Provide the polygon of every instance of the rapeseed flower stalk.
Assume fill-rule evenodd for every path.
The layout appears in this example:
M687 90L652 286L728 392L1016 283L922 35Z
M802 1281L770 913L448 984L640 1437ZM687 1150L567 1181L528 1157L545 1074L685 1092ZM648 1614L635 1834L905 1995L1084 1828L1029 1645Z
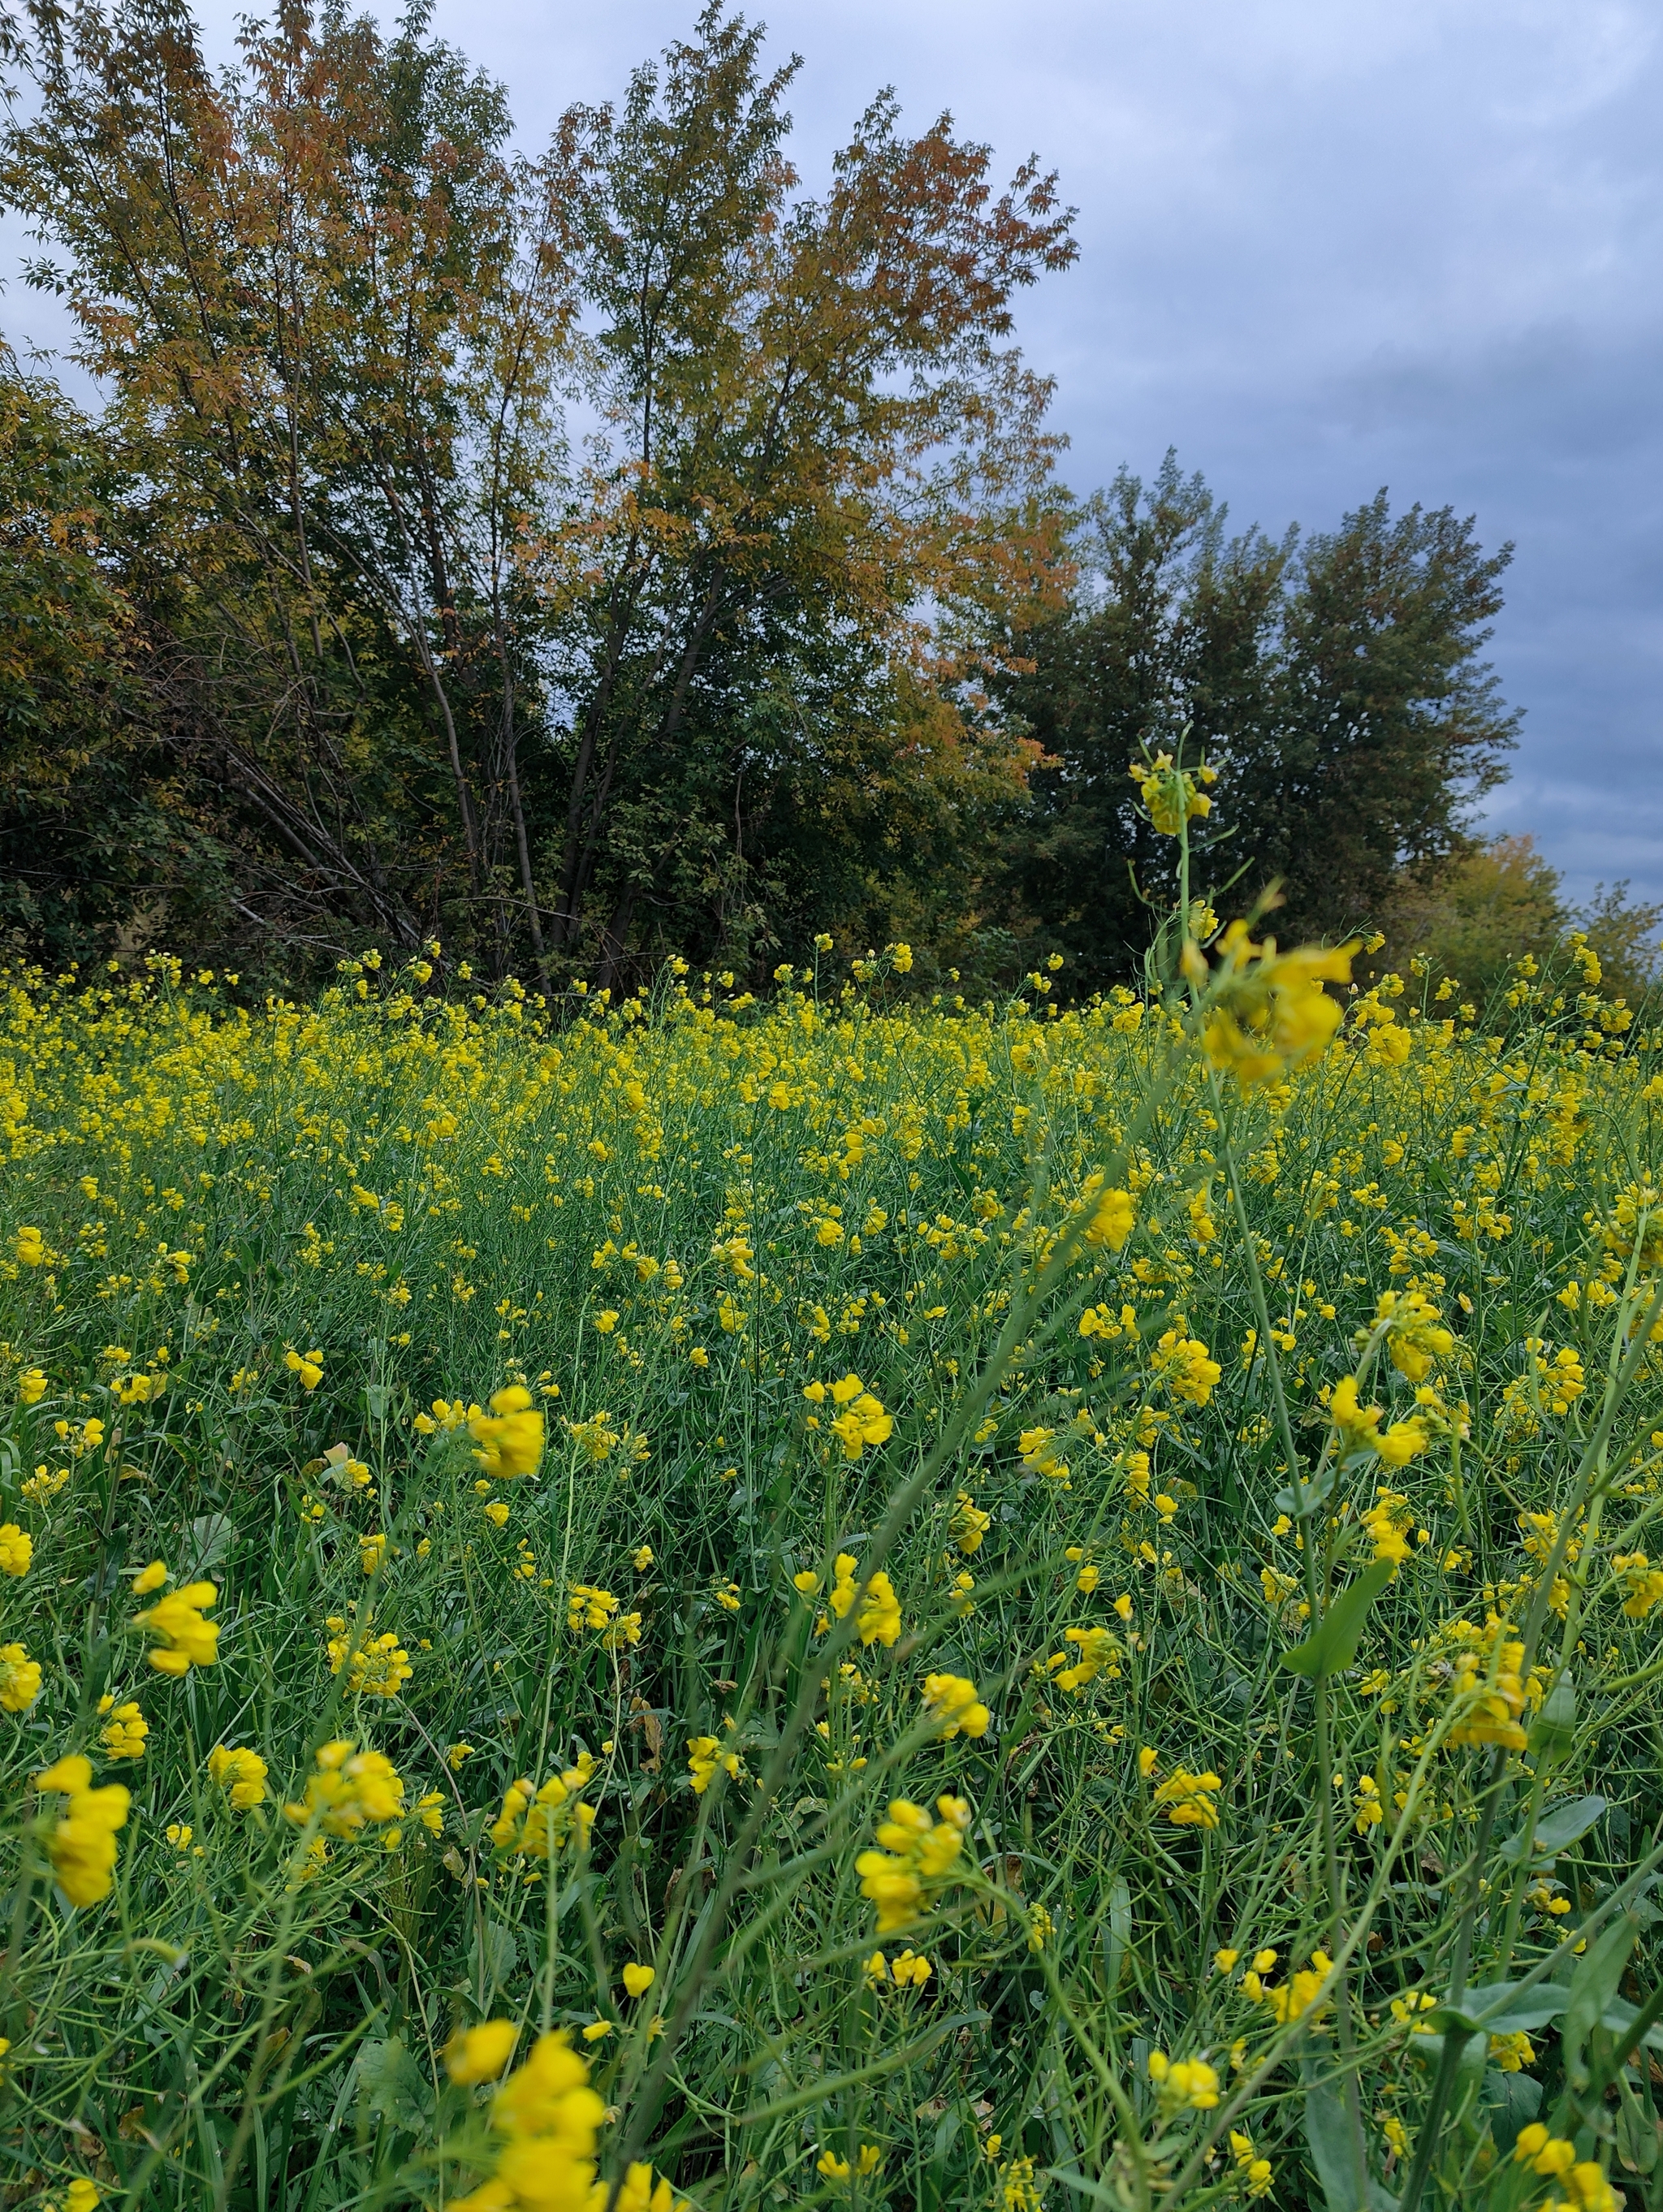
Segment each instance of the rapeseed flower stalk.
M113 1763L135 1762L143 1759L149 1731L148 1722L137 1701L129 1701L118 1706L112 1695L107 1693L100 1702L100 1714L109 1716L100 1736L106 1757Z
M816 1382L805 1386L804 1395L814 1404L822 1403L828 1395L840 1410L830 1421L831 1429L841 1443L846 1462L857 1462L865 1451L884 1443L893 1432L894 1421L856 1374L851 1373L828 1386Z
M1075 1695L1102 1674L1112 1680L1119 1677L1120 1642L1108 1628L1097 1626L1072 1626L1064 1631L1064 1642L1076 1646L1076 1655L1071 1662L1065 1651L1052 1652L1043 1663L1044 1670L1050 1674L1059 1689Z
M1309 947L1279 954L1273 937L1254 944L1245 922L1231 922L1218 944L1219 963L1212 971L1193 939L1185 943L1183 971L1207 1008L1201 1032L1201 1048L1213 1068L1231 1074L1245 1090L1278 1077L1287 1068L1302 1066L1325 1051L1340 1026L1344 1009L1321 988L1325 982L1349 983L1355 944L1331 951Z
M391 1631L371 1637L367 1632L373 1615L367 1615L361 1625L343 1615L330 1615L326 1620L326 1652L331 1673L338 1675L346 1666L349 1694L391 1698L399 1695L404 1684L415 1678L410 1655Z
M1168 2111L1213 2109L1219 2103L1219 2078L1215 2069L1203 2059L1172 2061L1166 2052L1157 2048L1150 2052L1147 2063L1148 2077L1156 2085L1161 2104Z
M598 1762L586 1751L572 1765L537 1788L528 1780L515 1781L506 1792L501 1814L489 1832L495 1850L545 1861L570 1842L580 1850L586 1845L598 1809L583 1800L580 1794L592 1780Z
M1333 1385L1328 1408L1341 1462L1368 1453L1377 1454L1388 1467L1399 1468L1426 1448L1431 1439L1425 1422L1417 1415L1382 1427L1383 1413L1381 1407L1359 1405L1357 1377L1348 1374Z
M203 1617L217 1601L218 1591L214 1583L201 1580L165 1595L153 1607L136 1616L132 1625L162 1640L148 1655L150 1666L177 1679L185 1676L191 1667L213 1664L216 1658L220 1628Z
M26 1711L39 1694L42 1677L39 1663L31 1658L22 1643L14 1642L0 1645L0 1710L15 1714Z
M0 1575L19 1579L28 1572L33 1559L33 1540L17 1523L7 1522L0 1525Z
M1524 1643L1503 1632L1496 1623L1489 1638L1489 1650L1470 1644L1456 1652L1449 1683L1450 1703L1461 1716L1447 1737L1452 1747L1489 1745L1520 1752L1527 1747L1527 1734L1520 1721L1527 1695L1520 1672L1524 1656Z
M949 1674L932 1674L926 1677L922 1692L928 1717L945 1741L961 1733L972 1739L985 1736L991 1723L991 1716L973 1680Z
M854 1862L864 1895L877 1907L877 1933L882 1936L906 1927L932 1906L940 1888L952 1878L970 1821L970 1807L965 1800L945 1795L938 1799L935 1821L922 1808L903 1798L890 1801L888 1819L875 1830L878 1849L864 1850Z
M835 1583L827 1600L832 1613L841 1620L847 1615L859 1596L857 1627L861 1643L867 1647L876 1642L891 1648L901 1637L901 1620L899 1601L887 1572L879 1569L862 1583L858 1578L858 1563L853 1554L839 1553L834 1563Z
M491 1480L507 1480L534 1474L541 1461L545 1443L545 1419L525 1385L511 1384L492 1395L489 1416L475 1408L466 1424L478 1447L475 1456Z
M688 1739L688 1767L694 1795L701 1796L707 1790L719 1770L736 1781L746 1771L741 1754L717 1737L706 1735Z
M222 1790L234 1811L249 1810L265 1802L268 1766L258 1753L246 1747L228 1748L222 1744L210 1750L207 1763L211 1781Z
M1174 764L1173 756L1162 750L1147 763L1133 762L1129 771L1154 828L1162 835L1179 838L1191 819L1205 818L1211 811L1211 798L1196 787L1198 783L1210 784L1217 780L1217 771L1203 762L1193 775Z
M304 1801L285 1804L285 1816L297 1826L316 1825L327 1836L349 1839L362 1838L366 1829L379 1828L384 1846L395 1849L401 1832L396 1825L404 1813L404 1783L385 1755L370 1748L358 1749L351 1738L327 1741L315 1753L314 1771L307 1778Z
M117 1859L116 1833L125 1825L130 1803L130 1791L119 1784L92 1788L90 1760L79 1753L65 1756L32 1778L37 1795L62 1794L68 1802L46 1836L46 1849L58 1887L74 1906L83 1907L97 1903L110 1893Z

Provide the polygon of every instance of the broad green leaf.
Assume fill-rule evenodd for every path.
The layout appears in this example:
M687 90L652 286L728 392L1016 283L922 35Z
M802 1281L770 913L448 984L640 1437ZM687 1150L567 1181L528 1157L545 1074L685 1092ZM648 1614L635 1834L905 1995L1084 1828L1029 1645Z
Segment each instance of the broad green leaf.
M1600 2026L1617 2034L1631 2025L1641 2008L1619 1996L1613 1996L1606 2005L1600 2017ZM1663 2022L1653 2025L1642 2039L1643 2046L1654 2051L1663 2051Z
M1332 1602L1314 1632L1303 1642L1284 1655L1282 1664L1296 1674L1314 1679L1329 1676L1347 1668L1354 1659L1369 1609L1395 1572L1391 1562L1379 1560L1364 1571Z
M1579 1839L1594 1826L1607 1809L1607 1801L1597 1795L1585 1796L1552 1808L1537 1822L1533 1837L1522 1830L1499 1846L1499 1855L1508 1864L1519 1865L1528 1850L1532 1859L1550 1856Z
M1601 1933L1579 1962L1571 1978L1561 2031L1565 2071L1574 2086L1580 2086L1587 2078L1582 2057L1588 2036L1616 1998L1620 1978L1639 1935L1638 1922L1625 1914Z
M1576 1714L1576 1696L1571 1675L1563 1674L1545 1700L1528 1734L1528 1747L1532 1754L1545 1764L1554 1764L1568 1756L1575 1745Z

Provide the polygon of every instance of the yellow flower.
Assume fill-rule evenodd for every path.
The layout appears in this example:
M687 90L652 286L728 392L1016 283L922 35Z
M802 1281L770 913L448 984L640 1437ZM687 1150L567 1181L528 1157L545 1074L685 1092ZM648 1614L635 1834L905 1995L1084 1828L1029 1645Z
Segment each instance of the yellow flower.
M137 1761L144 1756L149 1728L139 1705L130 1701L113 1709L100 1736L111 1762ZM100 1713L113 1706L113 1698L100 1699Z
M830 1396L842 1410L829 1425L841 1443L846 1461L857 1462L866 1449L876 1448L889 1439L895 1424L877 1398L865 1389L858 1375L850 1374L831 1386Z
M27 1574L33 1561L33 1539L15 1522L0 1523L0 1575L17 1578Z
M246 1747L228 1748L221 1744L211 1750L207 1759L210 1778L224 1791L234 1810L247 1810L265 1802L267 1765L258 1753Z
M654 1554L650 1546L643 1544L634 1553L632 1562L634 1571L639 1573L644 1573L649 1571L654 1564Z
M541 2212L574 2212L587 2206L595 2176L595 2146L604 2109L601 2100L588 2086L587 2063L573 2051L564 2032L541 2035L524 2064L502 2084L492 2104L492 2128L497 2142L494 2176L466 2197L453 2200L452 2212L509 2212L522 2205Z
M404 1684L413 1678L414 1670L407 1651L391 1631L373 1637L364 1636L343 1616L332 1614L325 1622L330 1632L326 1648L331 1673L338 1674L344 1664L348 1668L348 1686L349 1693L391 1698L398 1695Z
M1117 1678L1120 1670L1115 1662L1121 1648L1112 1632L1103 1626L1071 1627L1064 1632L1064 1641L1076 1645L1077 1656L1071 1665L1065 1652L1052 1653L1043 1664L1062 1690L1075 1695L1107 1669L1110 1680Z
M1405 1496L1387 1490L1379 1493L1373 1506L1360 1516L1361 1524L1368 1532L1374 1546L1374 1559L1388 1561L1394 1568L1411 1557L1406 1530L1413 1525Z
M1156 2083L1162 2103L1170 2109L1210 2110L1219 2103L1218 2076L1211 2065L1203 2061L1172 2061L1164 2051L1156 2049L1150 2052L1147 2063L1150 2079Z
M475 1408L469 1417L468 1426L479 1448L475 1455L489 1476L496 1480L532 1474L540 1462L545 1443L544 1415L536 1408L528 1389L515 1383L493 1395L489 1417Z
M162 1597L155 1606L134 1618L133 1625L161 1639L161 1644L149 1652L149 1663L159 1671L177 1677L184 1677L193 1665L203 1666L215 1662L219 1626L203 1619L203 1613L216 1603L218 1592L213 1583L203 1581L189 1584Z
M1217 773L1204 763L1193 775L1175 766L1171 755L1162 750L1154 757L1152 767L1134 761L1128 770L1148 813L1152 826L1161 834L1178 837L1189 819L1205 817L1211 812L1211 799L1197 789L1197 781L1214 781Z
M1493 1672L1485 1669L1484 1652L1469 1646L1457 1653L1449 1683L1450 1700L1466 1707L1461 1718L1447 1738L1452 1747L1496 1746L1512 1750L1525 1750L1528 1738L1521 1722L1526 1692L1519 1671L1523 1661L1523 1642L1497 1634L1493 1640Z
M719 1739L707 1735L688 1739L689 1767L694 1795L701 1795L708 1789L719 1769L737 1780L744 1771L743 1760L738 1753L723 1747Z
M0 1646L0 1709L13 1713L24 1711L38 1695L42 1680L39 1663L29 1658L23 1644L11 1643Z
M459 1771L465 1760L474 1753L475 1747L464 1741L450 1744L446 1753L446 1762L453 1771Z
M461 2086L471 2086L500 2077L511 2058L519 2032L515 2022L495 2019L454 2033L442 2053L452 2080Z
M94 2212L102 2201L101 2193L97 2185L86 2176L76 2176L71 2179L61 2197L55 2194L41 2201L40 2212Z
M315 1753L314 1771L308 1778L304 1802L286 1804L286 1816L298 1826L315 1821L325 1834L345 1838L358 1838L367 1826L384 1827L403 1817L404 1784L385 1755L371 1749L358 1750L350 1738L325 1742Z
M298 1376L304 1389L310 1393L317 1388L324 1377L324 1354L316 1349L302 1355L290 1347L284 1353L284 1366Z
M891 1648L900 1637L902 1623L897 1598L888 1574L880 1569L867 1578L856 1622L862 1644L869 1646L875 1642ZM828 1602L839 1620L846 1617L855 1602L859 1585L856 1579L857 1561L853 1554L839 1553L835 1561L835 1581Z
M553 1776L538 1789L528 1779L515 1780L505 1793L502 1811L489 1831L493 1845L499 1850L546 1860L569 1842L580 1850L586 1844L598 1814L580 1795L593 1776L598 1761L586 1751L580 1754L574 1765Z
M1132 1195L1122 1188L1102 1189L1101 1175L1089 1177L1084 1188L1084 1200L1092 1210L1082 1240L1087 1249L1120 1252L1136 1225L1136 1206ZM1089 1334L1082 1325L1081 1334Z
M937 1724L944 1741L962 1733L968 1737L979 1738L986 1734L992 1718L988 1708L981 1702L975 1684L968 1679L944 1674L932 1674L926 1677L923 1692L927 1715Z
M45 1371L38 1366L31 1366L23 1370L18 1379L18 1398L24 1406L36 1405L46 1395L48 1382Z
M890 1801L888 1819L876 1828L876 1842L883 1848L861 1852L854 1863L864 1895L877 1907L877 1932L881 1936L907 1925L926 1908L934 1891L952 1876L970 1820L970 1805L964 1800L944 1795L938 1802L938 1819L934 1822L922 1808L903 1798Z
M128 1789L116 1784L92 1789L90 1761L82 1754L70 1754L33 1777L33 1787L38 1793L59 1792L68 1798L67 1807L47 1838L47 1850L59 1887L73 1905L86 1906L103 1899L112 1887L117 1855L116 1833L125 1824L130 1802Z
M1231 2154L1246 2185L1245 2193L1251 2200L1268 2197L1273 2183L1273 2169L1271 2161L1257 2153L1250 2137L1244 2132L1231 2130L1228 2138Z
M853 2169L850 2161L828 2150L823 2152L816 2162L816 2171L828 2179L838 2183L847 2183L851 2177L852 2171L862 2176L868 2176L878 2171L882 2163L882 2152L877 2147L862 2143L859 2147Z
M146 1595L162 1587L169 1577L169 1571L161 1560L155 1560L136 1575L130 1583L134 1595Z
M1514 2161L1527 2165L1533 2172L1547 2178L1568 2173L1576 2163L1574 2143L1565 2139L1552 2137L1546 2124L1535 2121L1521 2130L1515 2140Z
M43 1264L46 1256L46 1249L42 1231L37 1227L26 1225L19 1228L15 1234L15 1249L16 1257L23 1266L38 1267Z
M631 1961L623 1966L622 1978L628 1994L633 1999L638 1998L652 1987L656 1978L656 1970L652 1966Z
M1153 1802L1173 1825L1217 1828L1219 1815L1211 1797L1223 1787L1220 1778L1211 1771L1194 1775L1180 1765L1154 1790Z
M379 1533L359 1536L361 1572L367 1577L377 1573L385 1558L388 1540L385 1534Z
M956 1494L954 1515L949 1528L951 1539L959 1552L967 1556L973 1555L981 1545L991 1522L991 1515L978 1509L968 1493L962 1491Z
M1163 1333L1150 1357L1150 1374L1175 1397L1203 1408L1222 1376L1222 1369L1200 1340L1185 1336L1176 1328Z

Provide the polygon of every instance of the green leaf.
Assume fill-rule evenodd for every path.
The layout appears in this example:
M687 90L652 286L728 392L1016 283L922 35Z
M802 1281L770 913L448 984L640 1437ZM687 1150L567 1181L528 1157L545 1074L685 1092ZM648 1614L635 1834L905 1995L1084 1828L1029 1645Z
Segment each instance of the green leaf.
M1520 1984L1509 1982L1467 1990L1459 2008L1441 2006L1423 2016L1435 2030L1452 2028L1476 2036L1534 2032L1557 2018L1565 2008L1569 1995L1564 1984L1548 1983L1533 1984L1515 1996Z
M1593 1794L1553 1808L1537 1822L1533 1833L1523 1829L1499 1846L1499 1856L1509 1865L1519 1865L1527 1852L1533 1859L1548 1857L1579 1839L1596 1824L1607 1809L1607 1800Z
M1490 2112L1491 2137L1498 2157L1506 2158L1512 2152L1520 2130L1537 2118L1542 2099L1542 2083L1526 2072L1505 2073L1491 2067L1486 2070L1480 2090L1480 2103Z
M1528 1749L1543 1764L1554 1764L1568 1756L1575 1743L1576 1698L1573 1680L1568 1672L1560 1676L1529 1731Z
M1331 1604L1314 1632L1302 1644L1284 1654L1282 1664L1296 1674L1314 1679L1327 1677L1347 1668L1354 1659L1369 1608L1393 1577L1394 1569L1390 1561L1380 1560L1367 1569Z
M1132 1936L1132 1916L1130 1888L1124 1877L1117 1877L1110 1888L1107 1925L1104 1931L1104 1941L1107 1985L1111 1996L1117 1990L1123 1975Z
M1341 2098L1331 2086L1311 2080L1308 2069L1305 2098L1305 2132L1329 2212L1394 2212L1397 2200L1369 2175L1362 2160L1362 2148L1350 2124Z
M1600 2025L1614 2033L1619 2033L1630 2026L1641 2008L1619 1996L1614 1996L1607 2003L1600 2017ZM1663 2051L1663 2021L1653 2026L1641 2039L1642 2046L1654 2051Z
M1304 1482L1302 1501L1291 1486L1281 1487L1274 1494L1273 1501L1278 1511L1295 1518L1313 1512L1332 1495L1338 1479L1338 1469L1332 1463L1318 1476Z
M1565 2073L1575 2087L1581 2087L1587 2078L1582 2056L1590 2033L1616 2000L1620 1978L1639 1935L1638 1922L1625 1914L1603 1932L1579 1961L1570 1981L1561 2033Z

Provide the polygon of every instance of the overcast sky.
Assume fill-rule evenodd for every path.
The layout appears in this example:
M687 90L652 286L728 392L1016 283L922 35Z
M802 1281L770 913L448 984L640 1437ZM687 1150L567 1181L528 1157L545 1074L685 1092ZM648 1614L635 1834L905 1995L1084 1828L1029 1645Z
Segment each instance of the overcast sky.
M1088 491L1124 463L1147 475L1169 444L1228 501L1235 526L1327 527L1384 483L1396 508L1415 501L1474 514L1484 544L1516 542L1506 610L1490 647L1508 701L1526 711L1511 781L1490 804L1495 828L1531 830L1581 897L1601 878L1663 900L1663 0L823 0L762 7L773 59L800 52L793 152L810 187L873 91L891 83L920 128L944 106L1008 168L1037 150L1078 209L1079 262L1023 299L1018 329L1030 361L1056 377L1067 480ZM567 101L615 96L631 66L689 28L695 10L661 0L437 0L434 28L507 82L522 139L540 140ZM212 51L228 52L234 9L214 0L203 11ZM14 331L37 314L15 284L7 302Z

